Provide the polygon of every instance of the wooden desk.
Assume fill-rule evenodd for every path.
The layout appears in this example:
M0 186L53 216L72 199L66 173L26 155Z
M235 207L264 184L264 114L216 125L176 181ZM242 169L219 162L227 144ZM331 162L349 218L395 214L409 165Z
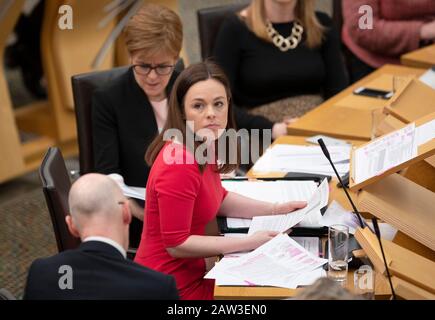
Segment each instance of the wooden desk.
M404 76L419 76L425 71L422 69L410 68L401 66L389 65L385 65L369 75L342 91L302 117L296 122L288 126L288 135L309 136L318 134L322 134L344 139L364 140L367 141L371 139L371 113L373 109L382 108L388 103L388 100L352 95L353 90L361 86L365 86L385 90L392 90L393 75Z
M435 65L435 44L433 44L411 52L401 56L401 63L406 66L417 68L422 68L427 69Z
M295 296L301 289L290 289L274 287L260 287L238 286L219 286L215 285L214 294L215 299L282 299ZM351 206L348 201L342 189L336 188L337 180L332 178L330 185L330 201L335 200L347 210L351 210ZM390 291L388 283L384 277L377 273L376 272L375 287L375 292L377 297L385 297L389 295ZM276 140L273 145L278 144L294 144L303 145L307 144L305 141L306 137L296 136L285 136ZM285 175L282 173L272 173L272 172L264 174L255 172L251 170L246 175L253 178L268 177L281 177ZM347 287L349 290L353 290L353 274L354 270L349 270L347 283ZM350 142L356 146L362 144L364 141L351 140ZM350 192L351 196L354 201L356 201L356 193Z

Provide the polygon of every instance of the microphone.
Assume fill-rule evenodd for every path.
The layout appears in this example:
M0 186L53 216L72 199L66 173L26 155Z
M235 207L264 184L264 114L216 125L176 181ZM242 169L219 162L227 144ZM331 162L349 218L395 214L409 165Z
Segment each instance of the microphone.
M337 177L343 188L348 199L352 206L354 212L357 216L361 228L364 228L364 224L360 214L350 196L347 191L347 189L336 169L334 164L333 163L328 150L323 140L324 139L319 139L317 140L321 148L323 153L325 156L329 161Z
M348 199L351 204L354 211L358 218L361 228L364 228L364 224L360 214L351 198L348 193L345 185L344 184L333 163L328 150L322 138L317 140L325 156L329 161L337 177L343 188ZM381 237L379 227L377 223L377 219L374 217L372 220L376 235L378 239L380 246L384 263L386 269L389 282L392 293L393 299L396 300L395 292L392 284L389 269L385 257L381 241Z
M383 259L387 274L392 294L393 300L396 300L396 296L391 279L390 273L389 270L385 256L381 240L381 236L379 227L377 222L377 218L375 217L374 217L370 220L372 220L373 226L380 246Z

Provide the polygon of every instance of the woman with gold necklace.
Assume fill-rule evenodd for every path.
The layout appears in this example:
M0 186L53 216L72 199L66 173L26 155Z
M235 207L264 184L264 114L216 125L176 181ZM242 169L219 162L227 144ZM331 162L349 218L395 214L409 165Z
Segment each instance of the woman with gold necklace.
M230 80L235 104L248 109L251 113L265 116L272 121L279 121L299 117L319 104L324 100L336 94L348 85L348 81L341 53L339 34L333 25L332 21L326 14L315 11L315 0L253 0L250 5L234 15L227 18L220 29L216 42L214 54L217 61L225 71Z

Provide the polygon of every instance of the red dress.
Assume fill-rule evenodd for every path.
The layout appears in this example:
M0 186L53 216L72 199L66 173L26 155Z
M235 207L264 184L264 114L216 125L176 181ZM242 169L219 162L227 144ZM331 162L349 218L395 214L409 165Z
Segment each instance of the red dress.
M215 171L216 165L208 164L201 174L192 154L186 150L184 145L173 143L168 143L162 148L151 169L146 188L145 222L140 244L135 258L136 262L153 269L174 276L181 299L213 299L214 287L214 280L203 279L205 272L205 258L174 258L167 252L166 247L175 247L181 244L191 235L205 235L205 225L215 217L227 192L221 185L219 173ZM178 163L169 164L164 159L167 154Z

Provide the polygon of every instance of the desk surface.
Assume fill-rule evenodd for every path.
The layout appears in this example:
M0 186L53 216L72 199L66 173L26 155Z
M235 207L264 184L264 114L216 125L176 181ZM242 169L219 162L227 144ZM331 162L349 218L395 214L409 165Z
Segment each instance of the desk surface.
M238 286L215 286L214 295L216 299L281 299L294 296L296 293L303 289L291 289L272 287L260 287ZM330 185L330 201L335 200L347 210L351 210L351 206L348 201L342 189L336 187L337 181L336 179L332 179ZM376 274L375 285L376 289L375 290L377 296L388 296L390 290L388 284L383 276ZM297 144L301 145L306 144L305 139L307 137L293 136L287 136L277 139L273 144ZM247 175L248 176L253 178L260 177L281 177L285 175L282 173L274 173L260 174L250 170ZM353 274L354 270L350 270L348 274L347 288L351 290L353 289ZM365 142L362 141L351 140L348 142L350 142L357 146ZM356 193L351 192L351 196L355 202Z
M435 65L435 44L410 52L401 56L401 62L402 64L410 67L421 68L427 69Z
M344 139L364 140L366 141L370 140L371 134L371 113L373 109L381 108L388 104L388 100L353 95L352 93L355 89L361 86L386 90L392 90L393 86L393 76L420 76L425 70L420 69L391 65L385 65L369 75L342 91L302 117L296 122L288 126L288 135L309 136L318 134L322 134Z

